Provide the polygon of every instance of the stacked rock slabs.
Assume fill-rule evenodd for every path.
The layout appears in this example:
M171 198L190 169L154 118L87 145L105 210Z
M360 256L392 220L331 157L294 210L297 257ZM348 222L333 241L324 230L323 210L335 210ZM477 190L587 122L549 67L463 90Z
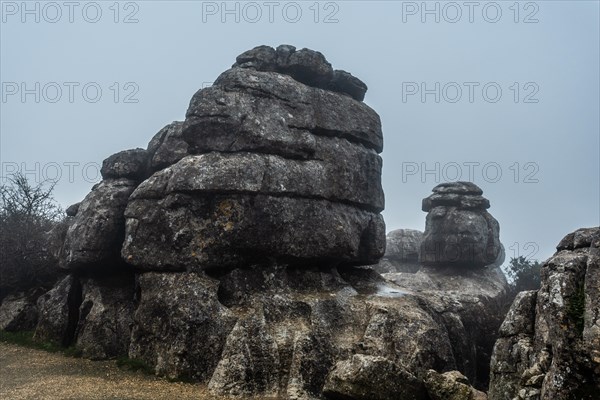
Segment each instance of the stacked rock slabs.
M421 242L419 258L421 264L429 266L442 267L481 268L492 264L501 265L504 258L504 251L499 239L499 225L496 219L486 211L490 206L488 199L484 198L482 190L476 185L470 182L454 182L441 184L433 188L433 194L423 200L422 210L428 213L426 220L426 228Z
M358 80L347 73L335 72L320 53L304 49L297 52L290 46L280 46L277 50L263 46L240 55L233 68L223 73L211 87L200 90L192 98L182 130L182 138L188 145L189 155L142 182L133 193L126 210L126 232L122 255L127 262L145 270L195 270L246 265L250 262L272 261L365 264L376 262L383 254L385 243L385 229L382 215L384 197L381 182L382 131L379 117L369 106L354 98Z

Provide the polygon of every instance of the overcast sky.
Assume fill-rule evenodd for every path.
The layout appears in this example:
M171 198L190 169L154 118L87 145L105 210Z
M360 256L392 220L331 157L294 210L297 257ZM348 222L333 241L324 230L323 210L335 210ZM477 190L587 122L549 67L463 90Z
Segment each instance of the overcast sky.
M369 85L365 101L381 115L385 141L383 183L386 196L385 218L388 230L402 228L424 229L426 214L421 211L421 201L438 182L471 180L480 186L491 203L490 213L499 221L508 258L521 255L543 260L551 255L560 238L577 228L600 225L599 8L598 1L476 2L426 2L379 1L295 2L282 1L234 2L166 1L102 2L35 2L1 1L1 155L3 177L18 168L33 180L59 177L54 197L64 207L81 200L98 180L102 159L121 150L145 146L155 133L173 120L183 120L191 96L229 67L239 53L259 45L289 44L321 51L335 68L347 70Z

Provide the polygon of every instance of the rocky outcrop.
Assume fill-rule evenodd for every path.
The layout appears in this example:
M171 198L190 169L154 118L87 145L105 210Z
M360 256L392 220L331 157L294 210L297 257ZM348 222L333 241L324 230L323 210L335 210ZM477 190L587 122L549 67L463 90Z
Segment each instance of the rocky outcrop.
M497 333L503 317L501 303L506 295L508 286L505 276L498 267L475 270L460 270L459 274L453 266L444 268L436 267L423 267L416 273L386 273L382 275L387 281L392 282L403 291L411 293L419 297L421 304L426 304L431 314L443 324L445 331L439 338L446 336L451 348L452 357L455 367L449 369L456 369L467 376L476 388L483 389L487 387L489 372L489 363Z
M307 85L346 94L357 100L362 101L367 90L366 84L346 71L333 69L331 65L321 53L308 49L297 50L294 46L282 45L274 49L268 46L259 46L243 53L237 57L234 67L247 68L262 71L276 72L288 75Z
M135 149L122 151L111 156L104 160L102 165L101 172L103 179L115 179L124 178L136 181L139 181L145 178L147 171L148 156L145 150L139 148Z
M442 183L433 189L433 194L423 200L422 209L428 213L426 220L426 228L421 242L420 261L423 265L436 266L444 266L451 265L461 268L480 268L490 264L501 265L504 259L504 252L499 239L499 224L486 210L490 205L489 201L482 196L482 190L474 184L469 182Z
M493 304L502 293L500 288L494 298L476 290L461 294L433 286L427 292L411 293L406 289L361 268L339 270L263 265L248 269L237 269L219 277L218 298L223 305L236 312L237 321L228 335L218 364L207 385L215 394L239 396L254 394L288 396L292 398L320 398L322 391L333 398L353 395L363 399L381 390L380 397L400 390L404 393L422 393L422 380L429 369L444 371L459 369L469 376L481 388L487 383L487 367L495 333L500 321ZM379 380L377 385L370 387L366 383L373 374L396 375L393 381ZM490 277L489 289L503 286ZM390 382L405 382L406 386L394 387ZM458 277L454 281L457 288L462 286ZM481 366L484 373L476 371Z
M381 177L382 132L378 115L362 102L327 89L334 72L320 53L304 49L297 52L290 46L276 50L265 46L241 54L233 68L221 74L212 87L199 90L192 99L179 137L177 125L169 128L148 146L154 161L168 140L187 143L187 149L182 148L162 166L188 153L174 164L157 172L134 191L125 211L127 221L122 256L129 263L140 269L158 271L193 271L215 268L228 268L272 260L299 263L323 260L351 264L369 264L377 261L384 252L384 224L380 212L384 205Z
M189 273L170 274L146 273L138 276L138 288L137 305L133 318L134 322L129 353L129 357L142 360L154 367L156 373L171 378L185 378L205 382L210 378L216 367L228 334L236 323L232 312L219 303L217 296L217 283L207 277Z
M258 47L240 55L232 68L219 76L212 87L199 90L192 98L184 122L172 122L157 133L146 148L119 152L103 162L103 179L79 205L71 209L60 257L63 268L71 274L40 299L36 338L75 346L88 358L98 359L125 356L145 362L158 375L204 383L211 394L242 398L253 396L310 399L336 398L429 400L440 378L431 372L459 371L478 388L486 387L491 348L500 322L496 304L506 290L506 281L497 268L458 268L445 258L433 266L414 267L424 250L420 232L407 230L390 233L387 260L398 265L382 276L369 266L379 261L385 250L381 172L382 131L378 115L362 101L367 86L347 72L334 70L321 53L305 49ZM469 183L438 186L430 201L433 211L459 215L456 219L441 220L443 229L429 224L423 239L466 232L477 248L497 240L497 222L485 212L486 202ZM475 226L465 223L473 211ZM483 221L488 234L481 234Z
M75 345L81 352L83 357L91 359L108 359L128 354L134 310L134 275L125 274L106 278L82 278L82 295L78 313L78 325L75 334Z
M490 400L505 400L524 399L539 400L596 399L600 385L600 320L598 312L600 305L600 228L585 228L567 235L560 243L555 254L543 264L541 273L542 286L538 291L522 292L516 298L500 330L500 337L496 343L491 363Z
M12 294L5 297L0 305L0 330L11 331L29 331L36 327L38 316L38 312L35 299L36 299L35 295L31 293L21 293Z
M424 383L428 394L431 400L487 400L486 394L471 387L469 381L464 375L457 371L450 371L442 374L430 369L425 376Z
M77 323L78 313L78 308L81 301L81 287L78 279L72 276L67 276L62 280L52 289L45 294L39 297L37 304L39 319L35 330L34 339L41 341L48 341L59 345L68 346L73 342Z
M381 357L356 354L349 360L338 362L335 367L329 375L323 391L326 397L334 399L379 400L394 399L419 400L426 397L423 383L414 376L388 359Z
M65 214L69 217L73 217L76 216L79 209L81 202L78 202L71 205L65 210Z
M409 272L413 273L418 271L421 267L419 263L419 256L421 241L423 236L423 232L417 230L407 229L398 229L388 233L386 237L386 249L383 258L373 268L378 272L382 273L405 272Z
M182 138L182 132L183 122L175 121L162 129L152 138L147 147L147 151L149 163L149 174L153 173L174 164L188 154L188 144Z
M119 254L120 246L123 242L125 227L125 220L123 215L129 196L136 187L135 181L125 178L105 180L94 186L92 190L81 203L67 230L66 237L62 250L61 267L71 270L98 268L108 268L120 259Z

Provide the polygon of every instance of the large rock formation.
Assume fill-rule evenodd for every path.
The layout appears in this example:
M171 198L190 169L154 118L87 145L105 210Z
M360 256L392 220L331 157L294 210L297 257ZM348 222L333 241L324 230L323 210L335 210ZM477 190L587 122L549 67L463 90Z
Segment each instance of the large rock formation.
M538 291L521 292L515 300L500 330L500 337L495 345L491 365L490 400L597 400L600 386L600 228L588 228L578 230L566 236L557 247L557 252L542 265L542 285Z
M469 182L455 182L435 186L433 195L423 200L423 209L429 211L425 233L407 229L392 231L387 236L386 254L379 263L373 266L388 282L392 282L403 291L420 297L438 314L445 326L457 369L466 375L477 388L487 389L491 353L503 315L502 309L508 285L500 266L504 256L504 250L498 239L499 230L497 221L484 210L489 206L488 200L483 198L481 189ZM479 263L483 262L481 250L489 247L490 242L494 245L495 259L484 268L480 263L477 268L462 268L466 266L473 267L472 260L479 258Z
M127 221L122 257L129 263L145 270L200 270L209 268L242 266L251 261L281 260L302 262L320 260L357 264L372 264L382 256L384 248L384 224L380 212L384 205L381 177L382 132L378 115L365 104L346 95L328 90L331 67L320 53L305 49L295 52L292 46L278 48L260 47L241 55L233 68L223 73L212 86L198 91L191 100L180 138L166 133L161 145L156 145L161 139L156 137L148 148L155 148L153 161L168 141L186 142L189 148L169 152L168 161L175 161L186 152L190 154L140 184L130 198L125 214Z
M426 220L426 227L421 244L420 263L431 266L445 266L452 265L458 267L480 268L492 264L501 265L504 259L504 252L499 240L499 224L486 210L490 205L489 201L482 196L482 189L470 182L441 183L433 189L433 194L423 200L422 209L428 213Z
M192 99L184 122L169 123L152 138L147 148L119 152L103 161L103 179L80 204L69 208L69 220L59 257L68 277L40 299L36 338L77 346L86 358L108 358L126 355L147 363L158 375L201 382L214 394L238 397L258 396L296 399L363 398L430 400L430 395L450 386L473 396L467 380L480 389L486 387L491 349L500 321L496 305L506 290L506 281L497 268L455 269L452 262L381 275L365 265L375 264L384 253L383 194L381 183L382 132L378 115L362 101L367 86L347 72L333 70L322 54L306 49L297 51L292 46L260 47L240 55L232 68L219 76L212 87L199 90ZM416 263L420 240L419 232L404 231L402 235L391 234L390 260L401 263ZM437 190L446 196L460 198L455 211L463 216L472 192L457 194L451 190L473 190L467 183ZM479 224L469 239L486 248L490 235L479 235ZM430 370L464 377L459 385L433 374ZM451 228L451 219L436 234L466 230L465 226ZM476 218L487 222L484 209L475 209Z

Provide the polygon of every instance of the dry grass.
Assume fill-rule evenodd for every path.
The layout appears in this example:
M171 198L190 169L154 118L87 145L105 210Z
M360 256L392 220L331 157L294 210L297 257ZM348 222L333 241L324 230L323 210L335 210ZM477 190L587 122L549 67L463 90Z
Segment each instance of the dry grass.
M159 400L187 399L204 400L219 398L207 394L206 387L187 383L170 382L163 379L138 372L126 371L117 367L115 361L92 361L83 359L66 357L58 353L52 353L0 342L0 399L14 400L29 399L42 400L46 399L83 400L107 399L122 400L154 399Z

